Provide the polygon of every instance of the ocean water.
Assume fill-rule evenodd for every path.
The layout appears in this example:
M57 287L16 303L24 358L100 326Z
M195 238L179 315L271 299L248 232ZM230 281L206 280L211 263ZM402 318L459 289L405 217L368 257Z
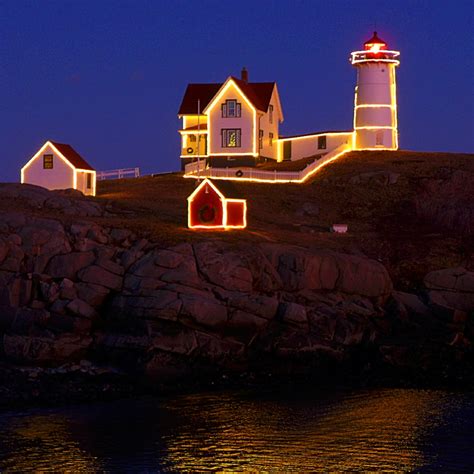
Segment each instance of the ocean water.
M6 412L0 414L0 472L152 472L215 471L292 472L365 471L474 472L474 393L437 390L402 389L338 390L307 390L297 387L290 390L268 390L218 391L164 398L150 398L56 408Z

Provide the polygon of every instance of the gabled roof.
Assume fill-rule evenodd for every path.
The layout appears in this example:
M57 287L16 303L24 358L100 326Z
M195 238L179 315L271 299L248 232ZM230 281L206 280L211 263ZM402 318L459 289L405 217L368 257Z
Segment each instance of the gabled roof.
M79 169L94 171L94 169L68 144L64 144L56 142L50 140L49 143L51 143L63 156L68 161L76 168Z
M178 112L178 115L194 115L198 114L198 100L200 100L200 110L201 114L204 109L211 101L220 89L222 85L221 83L212 83L208 84L190 84L188 85Z
M259 110L266 112L270 103L271 97L275 86L275 82L248 83L242 80L235 77L231 76L232 79L246 96L253 105Z
M201 183L197 183L195 189L188 198L188 201L192 199L206 183L216 190L219 195L225 199L243 199L242 193L240 193L232 182L220 180L218 185L215 180L213 181L206 177Z
M200 100L200 109L201 113L209 104L225 83L211 84L189 84L186 89L181 105L177 115L195 115L198 113L197 106L198 100ZM266 112L268 108L275 85L275 82L270 82L248 83L232 76L231 78L237 85L245 95L250 102L259 110Z

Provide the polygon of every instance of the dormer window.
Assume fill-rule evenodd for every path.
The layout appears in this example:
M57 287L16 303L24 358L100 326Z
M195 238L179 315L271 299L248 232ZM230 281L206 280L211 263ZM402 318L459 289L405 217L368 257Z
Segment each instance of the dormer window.
M231 99L233 100L227 100L221 105L222 115L223 118L240 118L241 116L241 104L235 100Z

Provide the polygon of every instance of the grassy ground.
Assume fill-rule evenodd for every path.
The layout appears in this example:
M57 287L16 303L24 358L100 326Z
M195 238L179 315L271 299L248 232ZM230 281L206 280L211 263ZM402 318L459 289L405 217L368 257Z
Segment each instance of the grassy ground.
M282 184L238 183L238 188L248 200L248 228L244 231L198 232L187 229L187 197L195 187L196 179L184 179L180 173L133 179L98 182L98 201L111 201L115 210L123 210L112 217L91 219L102 225L129 228L146 237L165 245L199 239L218 239L234 242L240 241L255 242L269 241L294 244L308 248L321 248L366 255L382 262L389 270L398 288L414 288L428 271L459 265L474 268L473 239L436 226L431 222L423 222L417 217L413 203L424 180L446 177L454 170L465 170L474 173L474 155L399 151L395 152L351 152L321 170L306 184ZM57 211L45 209L33 210L20 200L1 199L0 210L24 210L30 213L58 218ZM376 178L362 184L350 182L360 174L380 172L400 174L396 184L384 184ZM302 207L306 202L319 206L320 213L314 217L303 214ZM335 223L349 224L348 234L329 233L329 226ZM64 216L60 217L66 224L78 220L73 216Z
M422 222L416 217L412 203L422 180L438 177L440 170L462 169L474 171L474 156L466 154L432 153L399 151L395 152L351 152L319 172L308 184L268 184L238 183L239 188L248 201L248 227L247 231L201 232L191 231L186 228L187 204L186 197L194 190L195 179L183 179L180 173L138 179L107 181L98 184L98 199L112 200L125 209L134 212L125 219L107 219L109 225L123 225L166 243L203 238L236 241L271 241L295 244L310 248L327 248L352 253L362 253L385 263L399 287L411 287L417 284L426 272L434 269L465 264L470 257L472 242L444 229L435 228L430 222ZM389 185L380 183L376 179L364 184L351 184L350 179L360 174L379 171L392 172L400 175L396 184ZM302 214L302 205L307 202L316 204L321 210L316 218ZM329 226L334 223L349 224L349 232L345 235L329 233Z

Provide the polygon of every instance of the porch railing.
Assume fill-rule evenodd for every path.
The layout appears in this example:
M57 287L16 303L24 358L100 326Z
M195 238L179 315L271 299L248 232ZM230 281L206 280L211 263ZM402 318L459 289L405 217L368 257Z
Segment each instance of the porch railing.
M292 182L298 183L302 182L312 174L328 163L335 160L352 149L349 144L343 144L338 147L307 166L302 170L298 171L258 170L257 168L245 167L219 168L207 167L204 160L187 164L185 168L184 178L203 178L207 177L217 179L223 179L239 181L252 181L275 182L285 183Z

